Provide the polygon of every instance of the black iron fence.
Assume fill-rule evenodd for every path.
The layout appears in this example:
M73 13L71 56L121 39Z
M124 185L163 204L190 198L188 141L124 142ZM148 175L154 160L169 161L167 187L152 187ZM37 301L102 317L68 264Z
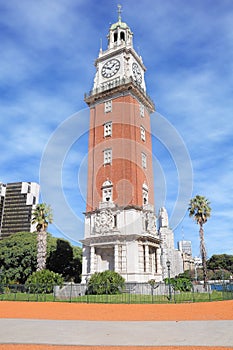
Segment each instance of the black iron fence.
M226 300L233 299L233 283L225 282L222 283L208 284L206 291L202 284L194 284L191 291L181 292L183 291L176 291L170 284L158 283L153 285L153 286L147 283L127 283L123 289L118 289L118 294L109 294L106 287L106 293L99 295L92 295L88 289L86 284L82 284L66 283L61 286L45 285L36 285L0 284L0 300L21 301L53 301L89 303L126 303L130 304L157 303L188 303L209 301Z

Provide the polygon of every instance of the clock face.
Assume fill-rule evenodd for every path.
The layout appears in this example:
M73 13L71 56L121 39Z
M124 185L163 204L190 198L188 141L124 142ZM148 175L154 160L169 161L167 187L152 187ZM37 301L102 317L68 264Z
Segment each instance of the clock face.
M120 68L120 64L119 60L115 59L110 59L112 60L107 61L102 68L101 72L103 77L108 78L112 77L113 76L118 72Z
M132 66L133 76L137 83L141 84L142 80L142 74L140 68L137 63L133 63Z

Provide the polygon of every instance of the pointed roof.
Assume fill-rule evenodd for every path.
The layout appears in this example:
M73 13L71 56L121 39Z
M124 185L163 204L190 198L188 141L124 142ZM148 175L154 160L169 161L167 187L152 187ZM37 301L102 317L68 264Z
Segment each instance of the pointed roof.
M124 22L119 21L111 25L110 30L114 30L118 27L122 28L123 29L128 29L126 28L130 29L128 25Z
M118 27L122 28L123 29L128 29L126 28L130 29L128 25L124 22L121 21L121 12L122 12L121 10L122 6L120 5L118 5L118 21L115 23L111 25L110 30L114 30Z

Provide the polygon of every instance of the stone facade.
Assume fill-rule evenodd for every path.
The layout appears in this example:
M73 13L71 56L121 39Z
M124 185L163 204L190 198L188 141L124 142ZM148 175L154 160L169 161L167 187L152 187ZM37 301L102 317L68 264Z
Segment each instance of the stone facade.
M154 214L146 208L139 209L131 206L123 210L110 202L108 207L100 208L97 212L86 214L85 240L83 240L83 275L82 283L85 283L89 276L96 272L100 272L106 270L113 270L119 273L129 282L146 282L151 279L161 280L161 256L160 241L156 227Z
M183 272L183 261L181 252L178 250L174 249L174 234L171 228L169 228L169 223L167 211L165 208L161 208L159 212L159 236L161 240L162 260L162 273L163 279L167 277L168 277L168 271L167 264L168 260L170 263L170 276L173 277Z

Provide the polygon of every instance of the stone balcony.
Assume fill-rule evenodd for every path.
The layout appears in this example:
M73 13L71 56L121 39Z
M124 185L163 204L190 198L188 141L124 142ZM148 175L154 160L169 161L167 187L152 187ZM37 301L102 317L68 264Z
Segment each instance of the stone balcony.
M154 112L155 108L154 104L150 97L146 94L146 92L132 77L126 78L122 78L122 80L120 77L113 79L106 82L102 83L100 87L97 88L90 91L84 95L84 99L87 104L90 105L106 96L111 95L116 92L117 93L122 92L127 90L132 92L135 96L139 97L147 108L152 112Z

